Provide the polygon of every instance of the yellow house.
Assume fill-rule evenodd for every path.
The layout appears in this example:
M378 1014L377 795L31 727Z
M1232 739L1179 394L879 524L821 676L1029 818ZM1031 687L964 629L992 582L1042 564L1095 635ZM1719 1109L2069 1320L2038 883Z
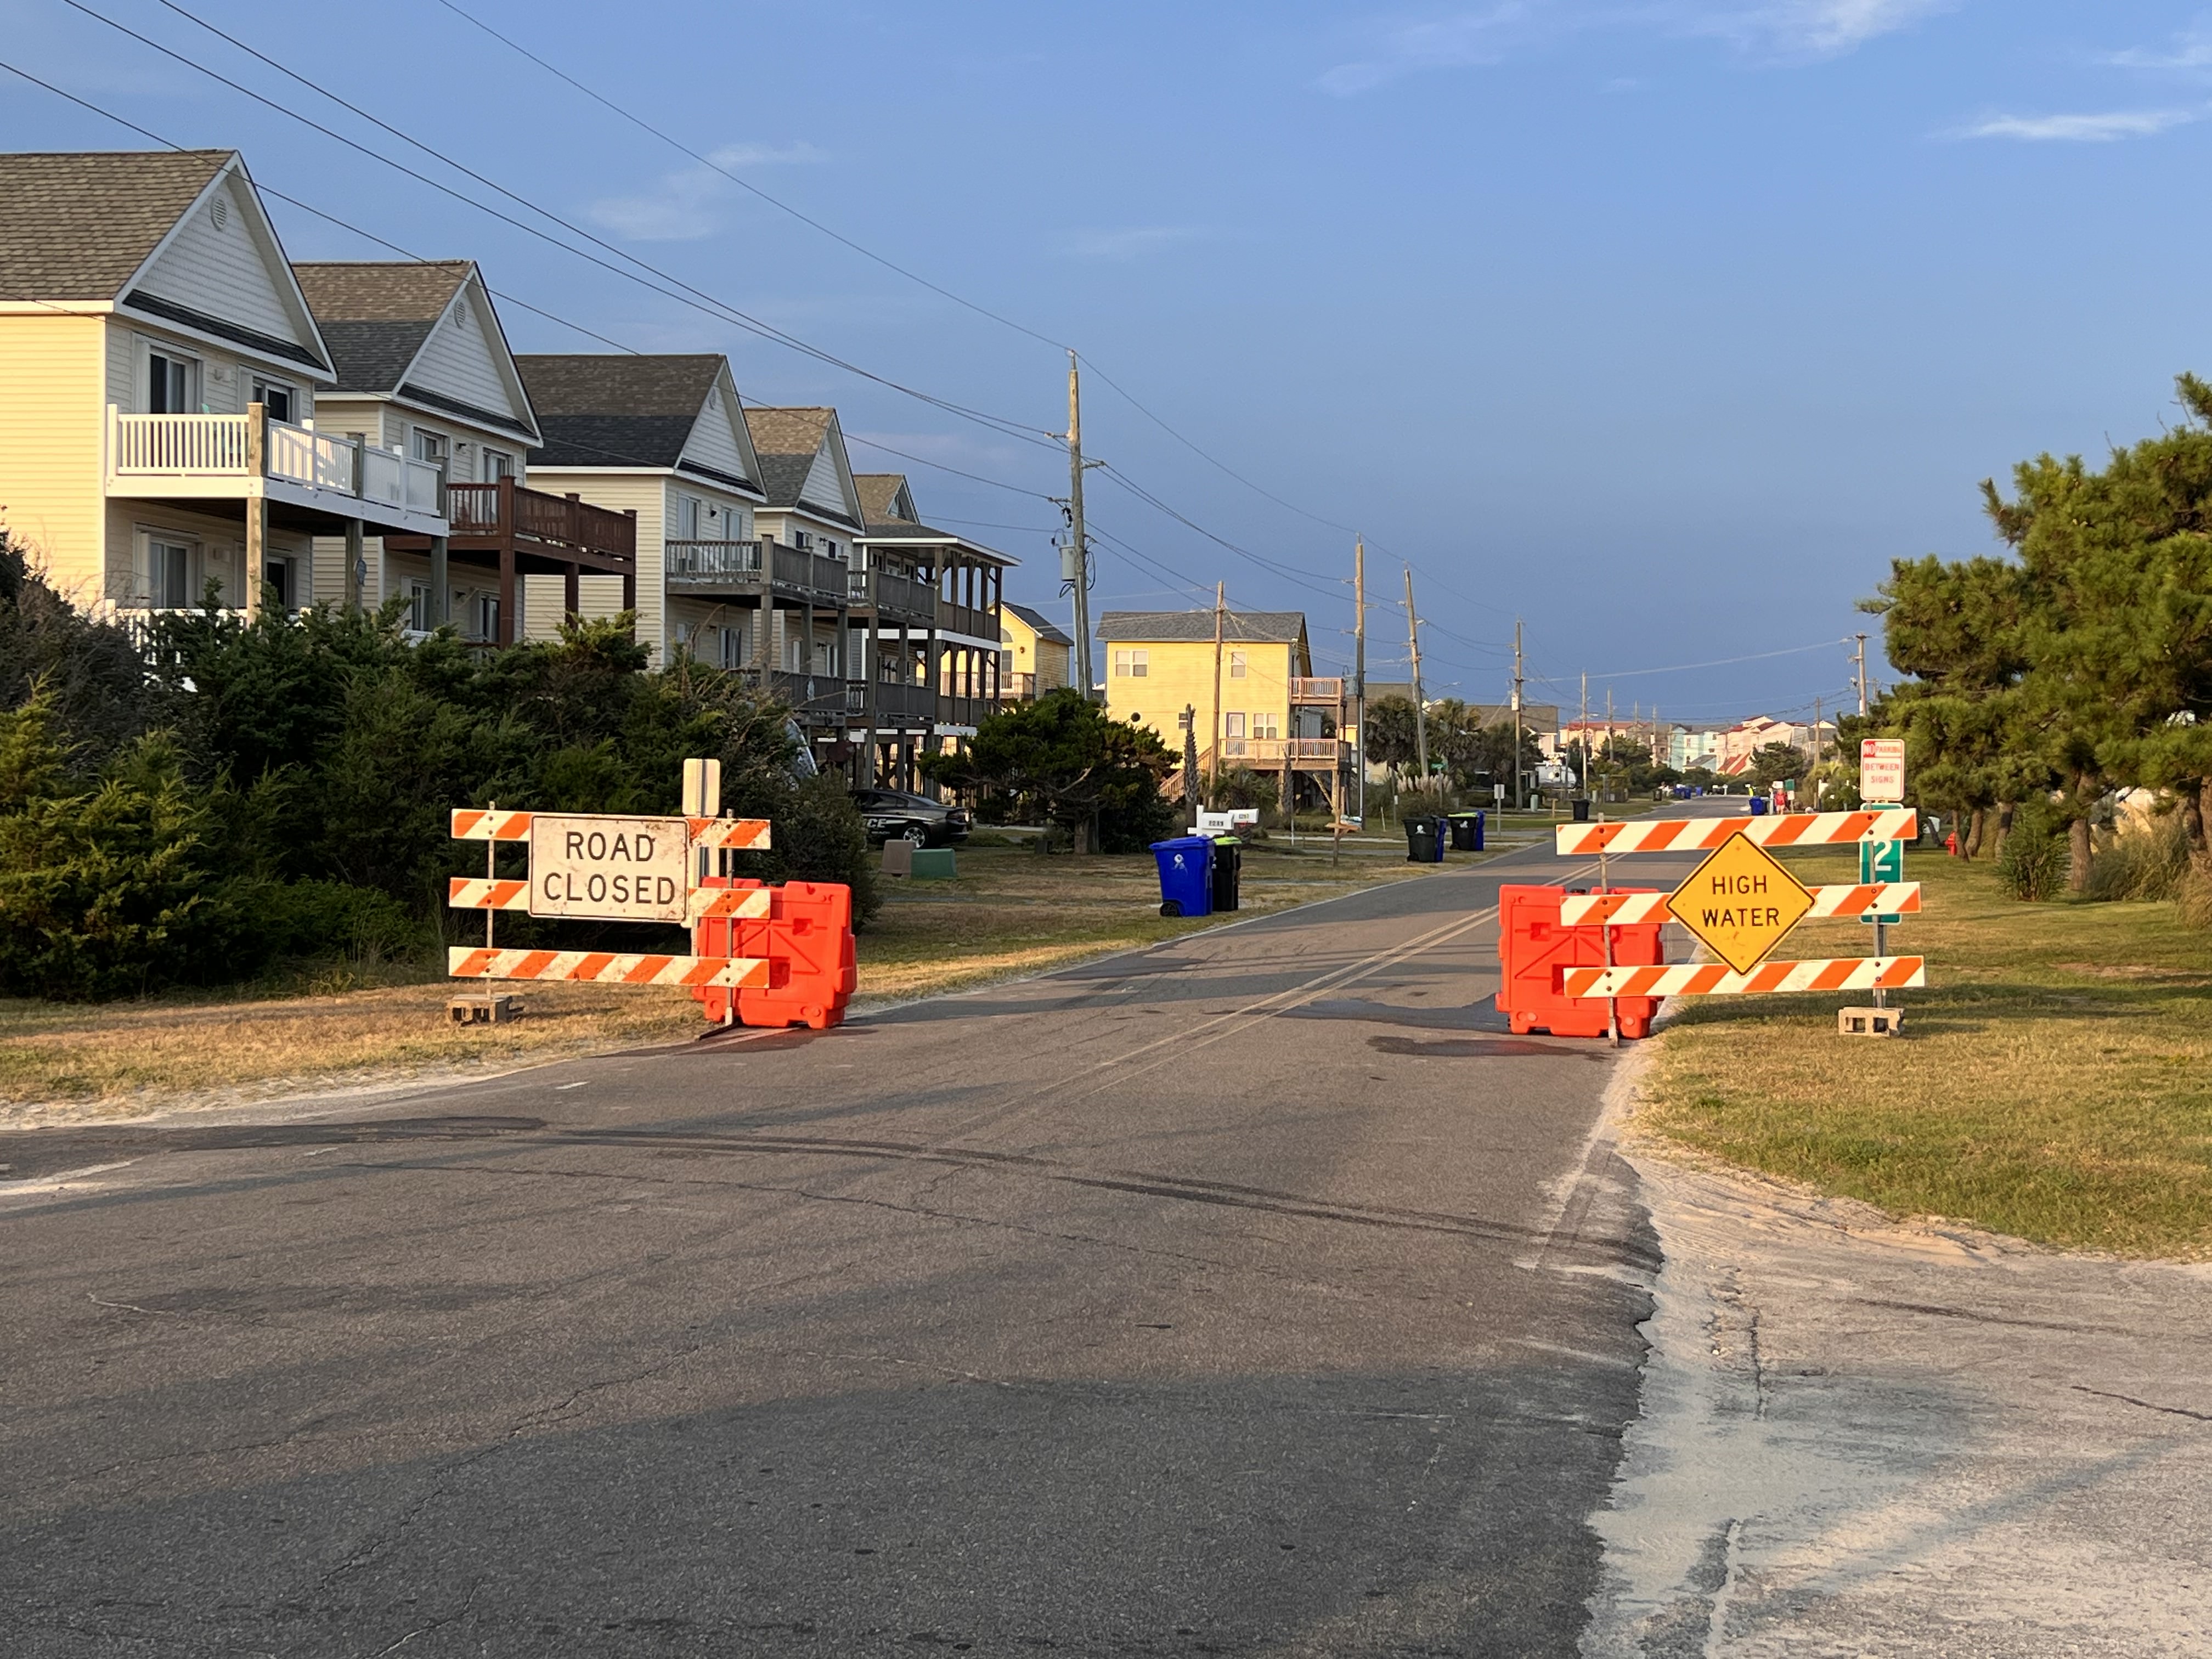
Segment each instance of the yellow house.
M318 399L340 381L331 351L237 153L211 150L0 155L0 526L64 593L87 610L126 615L198 605L211 585L224 605L297 607L346 582L342 550L390 532L445 538L444 474L374 433L332 430L319 420ZM318 539L337 554L338 570L317 570Z
M1097 626L1106 667L1106 707L1109 716L1149 727L1177 751L1182 747L1178 717L1187 707L1193 711L1201 774L1224 771L1243 769L1279 773L1285 799L1303 780L1334 806L1352 751L1343 738L1345 684L1341 678L1314 676L1304 617L1298 612L1225 612L1217 647L1214 611L1171 612L1106 612Z
M1020 700L1032 699L1070 685L1073 640L1037 610L1008 602L1002 606L1001 618L1009 696Z

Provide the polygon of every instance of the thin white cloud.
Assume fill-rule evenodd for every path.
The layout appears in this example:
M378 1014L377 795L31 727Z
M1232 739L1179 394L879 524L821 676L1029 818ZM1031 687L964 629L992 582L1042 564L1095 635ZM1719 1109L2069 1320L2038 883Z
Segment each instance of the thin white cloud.
M1131 261L1171 246L1204 239L1210 234L1198 228L1159 226L1109 228L1088 228L1070 232L1060 238L1056 247L1062 255L1079 258L1115 261Z
M2171 47L2164 51L2132 49L2105 54L2100 61L2114 66L2142 70L2189 73L2199 73L2212 69L2212 16L2202 18L2189 29L2177 34Z
M782 145L753 143L729 145L708 154L714 167L695 166L665 175L651 191L633 196L603 198L590 204L586 214L597 224L624 240L643 241L699 240L717 233L726 222L721 210L736 192L736 185L717 168L732 171L769 166L813 164L827 160L825 154L811 144L802 142Z
M1598 31L1641 31L1725 40L1749 54L1784 62L1837 57L1966 2L1962 0L1501 0L1496 3L1396 24L1383 30L1359 56L1330 68L1316 80L1321 91L1349 98L1422 71L1489 65L1565 34Z
M1525 0L1509 0L1485 9L1401 26L1386 32L1366 57L1334 66L1318 78L1321 89L1336 97L1351 97L1410 74L1429 70L1484 65L1501 62L1516 37L1540 21Z
M1732 5L1698 1L1678 7L1680 26L1686 32L1726 39L1753 50L1791 58L1826 58L1847 53L1882 35L1898 32L1960 3L1961 0L1765 0L1765 3Z
M1969 138L2002 138L2028 142L2107 143L2153 136L2201 118L2197 112L2184 110L2161 109L2025 117L1998 115L1967 126L1954 136Z

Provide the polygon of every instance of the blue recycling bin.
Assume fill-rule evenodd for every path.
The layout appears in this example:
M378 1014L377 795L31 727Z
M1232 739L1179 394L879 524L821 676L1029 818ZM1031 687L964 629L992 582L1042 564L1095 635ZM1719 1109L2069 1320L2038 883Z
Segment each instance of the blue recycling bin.
M1748 810L1751 816L1765 816L1768 811L1768 799L1765 796L1754 794L1749 798Z
M1161 891L1160 914L1164 916L1203 917L1212 914L1213 839L1208 836L1176 837L1151 845L1158 862Z

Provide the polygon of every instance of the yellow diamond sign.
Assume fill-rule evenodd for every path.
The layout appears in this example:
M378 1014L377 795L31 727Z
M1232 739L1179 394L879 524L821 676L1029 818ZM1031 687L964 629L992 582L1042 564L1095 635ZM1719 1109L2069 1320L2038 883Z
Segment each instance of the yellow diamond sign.
M1746 973L1765 957L1813 906L1812 895L1770 854L1740 834L1723 841L1670 897L1671 915L1738 973Z

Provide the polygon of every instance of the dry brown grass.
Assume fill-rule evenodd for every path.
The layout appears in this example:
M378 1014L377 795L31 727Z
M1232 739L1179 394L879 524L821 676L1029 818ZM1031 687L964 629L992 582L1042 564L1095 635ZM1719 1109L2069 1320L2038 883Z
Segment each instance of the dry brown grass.
M0 1000L0 1127L64 1116L117 1116L434 1077L477 1075L574 1055L690 1038L703 1031L696 1003L680 989L565 985L515 987L528 1012L516 1024L459 1027L444 1017L455 982L441 977L356 988L341 968L307 981L307 994L222 999L180 996L93 1006ZM1160 917L1152 858L1049 858L1021 848L982 845L961 850L957 880L896 883L878 921L860 937L859 1007L1029 974L1218 923ZM1389 857L1346 855L1261 846L1247 854L1243 915L1424 872Z

